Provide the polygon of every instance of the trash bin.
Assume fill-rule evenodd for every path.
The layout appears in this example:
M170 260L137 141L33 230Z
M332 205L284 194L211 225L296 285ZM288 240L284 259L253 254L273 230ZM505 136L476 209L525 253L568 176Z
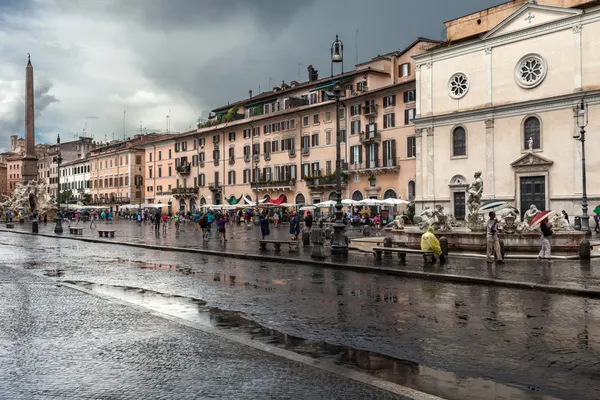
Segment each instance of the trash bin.
M574 221L574 228L577 230L581 230L581 217L579 216L575 216Z

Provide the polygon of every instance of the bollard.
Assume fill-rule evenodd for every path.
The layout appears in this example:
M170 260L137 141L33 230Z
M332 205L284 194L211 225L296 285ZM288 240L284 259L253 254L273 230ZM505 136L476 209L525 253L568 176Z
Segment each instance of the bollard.
M311 235L309 231L303 231L302 234L302 240L303 246L309 246L310 244L310 239Z
M32 233L38 233L38 222L39 221L36 220L32 221Z
M579 252L579 256L580 260L590 260L591 258L591 245L589 241L590 240L584 239L580 244Z
M320 259L324 259L325 255L323 249L323 244L325 240L325 235L322 229L316 228L311 231L310 234L313 244L311 256L313 258Z

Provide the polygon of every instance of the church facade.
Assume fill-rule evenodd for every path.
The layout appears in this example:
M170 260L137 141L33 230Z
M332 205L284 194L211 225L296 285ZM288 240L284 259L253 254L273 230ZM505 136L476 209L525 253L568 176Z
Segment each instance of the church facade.
M588 7L589 1L571 1L575 7L564 7L564 1L555 0L556 5L539 4L534 1L525 2L504 15L503 19L482 33L449 42L416 56L417 99L415 124L416 148L416 210L440 204L460 221L467 215L465 190L479 171L484 183L482 200L498 199L508 201L523 212L533 203L540 209L566 210L570 215L581 215L582 177L582 161L581 142L573 138L580 132L576 117L577 107L583 99L587 107L589 122L586 128L587 160L587 189L591 210L600 200L600 159L595 152L600 134L600 7ZM485 17L476 15L468 22L477 25L486 24Z

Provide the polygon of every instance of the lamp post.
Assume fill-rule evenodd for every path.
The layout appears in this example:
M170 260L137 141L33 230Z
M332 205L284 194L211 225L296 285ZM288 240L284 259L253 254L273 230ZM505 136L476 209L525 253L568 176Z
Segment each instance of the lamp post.
M341 67L340 80L336 81L333 90L333 96L335 100L336 112L335 114L336 118L336 189L335 220L331 253L337 255L348 255L348 249L345 232L345 226L342 220L342 184L341 147L341 140L339 111L341 102L340 99L342 92L340 81L343 76L343 44L336 34L336 38L331 47L331 75L332 81L334 76L334 64L341 63Z
M56 225L54 231L57 234L62 234L63 232L62 223L62 219L60 215L60 166L62 162L60 147L60 135L58 135L57 140L58 154L52 159L57 165L57 186L58 184L57 191L57 214L55 219Z
M587 192L587 186L585 154L585 129L588 124L588 107L583 98L577 107L577 124L580 129L579 135L575 134L574 139L581 142L582 152L582 160L581 158L582 166L582 205L581 228L585 233L588 238L591 236L591 232L589 222Z
M256 201L255 205L256 209L256 214L258 214L258 207L259 187L259 178L260 174L258 169L259 159L259 155L255 153L253 156L253 160L255 173L256 193Z

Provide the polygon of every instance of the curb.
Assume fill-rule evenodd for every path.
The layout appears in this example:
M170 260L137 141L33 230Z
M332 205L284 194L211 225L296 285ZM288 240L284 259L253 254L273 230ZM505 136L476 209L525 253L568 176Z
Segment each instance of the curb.
M74 290L117 304L134 309L139 312L168 320L172 322L222 338L229 341L247 346L309 367L318 369L389 392L410 400L443 400L445 399L390 382L381 380L365 373L355 371L330 363L322 363L318 360L287 350L249 339L237 336L220 330L216 328L189 321L182 318L146 308L140 305L106 295L100 294L67 282L58 282L58 286L60 286Z
M272 262L280 264L287 264L291 263L336 269L349 270L357 272L387 274L408 278L473 285L494 286L515 289L528 290L590 298L600 298L600 289L590 289L534 283L486 278L463 275L447 274L442 274L420 271L397 269L388 267L366 266L351 264L339 264L331 262L305 259L297 259L249 253L223 252L212 250L145 244L66 236L48 234L13 231L0 228L0 232L16 233L23 235L33 235L52 238L67 239L92 243L111 244L155 250L184 252L232 258Z

